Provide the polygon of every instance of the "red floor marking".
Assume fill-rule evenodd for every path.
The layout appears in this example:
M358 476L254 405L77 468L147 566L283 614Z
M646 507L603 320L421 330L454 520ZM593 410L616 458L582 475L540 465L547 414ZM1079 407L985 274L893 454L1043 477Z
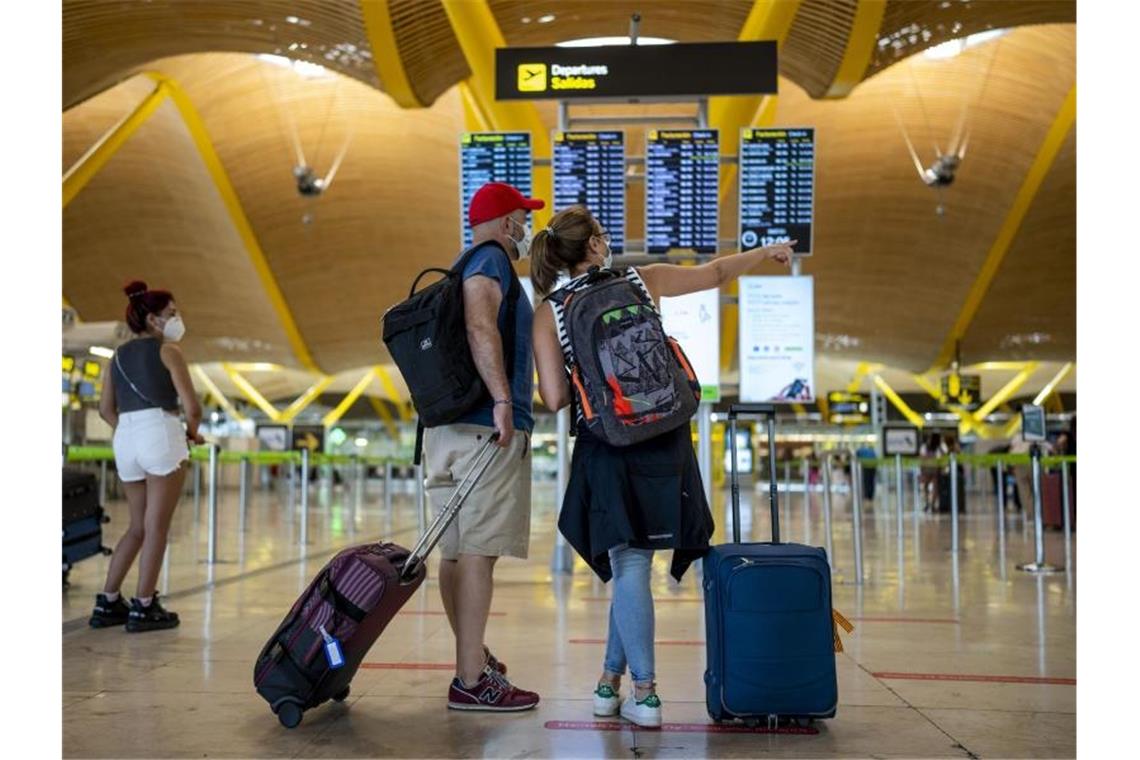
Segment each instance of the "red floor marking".
M1028 684L1064 685L1076 685L1076 678L1035 677L1027 676L951 674L882 672L876 672L871 674L877 678L889 680L951 681L968 682Z
M863 622L921 623L938 624L957 624L961 623L958 619L893 617L869 616L867 617L857 617L851 618L852 621Z
M704 599L701 597L654 597L654 603L703 603ZM588 602L611 602L610 597L583 597L582 600Z
M668 646L704 646L706 641L700 640L655 640L655 645ZM595 638L571 638L568 643L575 644L605 644L607 639Z
M359 667L363 669L396 670L455 670L455 663L432 663L428 662L414 663L392 662L363 662Z
M735 733L764 734L768 733L806 735L817 735L820 730L810 727L783 727L772 730L764 726L750 726L739 724L683 723L665 723L658 729L642 729L670 733ZM636 727L629 723L614 721L547 721L544 725L545 729L556 730L601 731L618 731L628 728L634 731Z

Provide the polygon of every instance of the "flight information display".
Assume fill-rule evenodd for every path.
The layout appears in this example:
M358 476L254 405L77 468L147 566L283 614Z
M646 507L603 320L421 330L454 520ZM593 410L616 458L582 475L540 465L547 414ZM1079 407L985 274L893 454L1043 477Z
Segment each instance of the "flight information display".
M620 131L582 132L559 132L553 134L553 176L555 213L575 204L584 205L598 220L602 226L611 236L611 248L614 254L625 252L625 194L624 133Z
M464 250L472 244L472 233L467 221L467 211L472 196L483 185L489 182L503 182L512 185L528 198L532 195L532 168L531 137L529 132L474 132L462 134L460 142L460 211L461 231Z
M646 200L646 249L648 253L665 253L673 249L686 249L701 253L716 253L718 245L719 163L719 130L651 130L647 134L645 168Z
M747 128L742 130L739 156L740 246L742 250L797 240L793 249L796 254L810 255L812 250L814 195L814 128L783 128L755 129Z

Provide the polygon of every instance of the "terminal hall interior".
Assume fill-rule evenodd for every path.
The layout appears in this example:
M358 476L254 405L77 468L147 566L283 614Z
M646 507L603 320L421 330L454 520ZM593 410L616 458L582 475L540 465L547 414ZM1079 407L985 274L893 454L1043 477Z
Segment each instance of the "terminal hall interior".
M62 699L59 703L64 757L1075 757L1077 750L1077 3L1065 0L62 0ZM638 468L639 434L640 397L590 385L588 363L630 319L647 326L687 403L643 418L670 417L684 467L650 476ZM474 405L441 425L399 349L395 317L453 282L464 299ZM567 528L576 495L593 489L589 541L617 529L604 521L602 470L614 461L629 466L629 498L651 515L687 505L712 518L684 574L675 572L689 545L632 541L600 547L610 581ZM590 289L621 285L637 304L600 316L596 333L561 343L568 372L544 373L541 330L576 324ZM646 557L650 679L641 678L626 623L628 562ZM570 249L578 213L592 225L556 282L572 299L549 298L540 266ZM476 339L472 282L490 283L494 364ZM517 511L523 549L467 550L499 528ZM824 709L788 707L819 681L832 690ZM629 657L630 672L607 697L615 646ZM470 278L459 257L503 252ZM471 688L467 652L484 644L478 684ZM441 454L444 436L463 434L469 449ZM486 597L477 640L464 617ZM501 483L514 450L519 480ZM755 565L770 575L733 586Z

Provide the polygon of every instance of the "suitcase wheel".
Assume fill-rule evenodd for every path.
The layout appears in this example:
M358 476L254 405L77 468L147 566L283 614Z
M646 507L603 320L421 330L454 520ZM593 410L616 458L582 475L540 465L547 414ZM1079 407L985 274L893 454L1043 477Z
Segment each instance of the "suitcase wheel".
M100 547L100 551L103 556L111 556L113 553L113 549L106 547Z
M350 686L346 686L343 690L332 696L332 700L336 702L342 702L346 700L350 694Z
M293 702L285 702L277 709L277 716L281 724L285 727L291 729L300 724L303 716L303 712L300 706Z

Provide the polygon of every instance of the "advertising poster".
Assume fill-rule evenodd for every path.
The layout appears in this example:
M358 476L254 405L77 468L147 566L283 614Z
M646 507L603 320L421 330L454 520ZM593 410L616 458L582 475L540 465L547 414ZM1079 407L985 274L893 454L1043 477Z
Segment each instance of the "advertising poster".
M702 401L713 402L720 400L720 329L719 308L720 292L715 288L678 297L660 298L660 305L663 324L667 334L677 339L690 362L702 386Z
M739 311L740 401L747 402L808 403L814 401L814 284L811 276L749 276L739 278Z

